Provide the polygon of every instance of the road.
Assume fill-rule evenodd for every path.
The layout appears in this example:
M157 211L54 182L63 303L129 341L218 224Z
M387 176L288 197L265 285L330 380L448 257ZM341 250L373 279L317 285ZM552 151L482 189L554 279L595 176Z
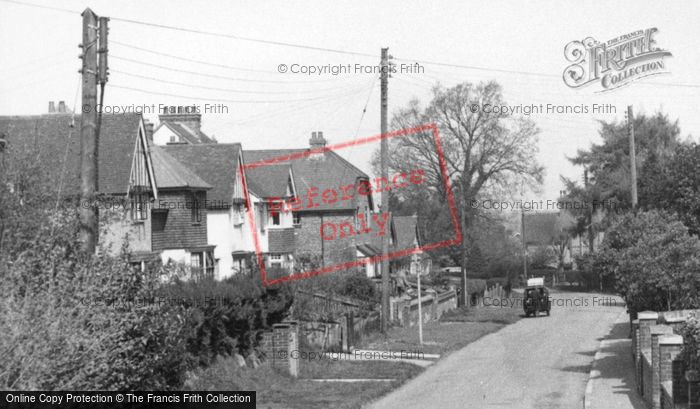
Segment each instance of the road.
M553 304L551 317L524 318L453 353L398 389L368 407L376 409L393 408L539 408L581 408L591 363L601 340L608 334L619 315L626 312L619 298L586 293L550 293Z

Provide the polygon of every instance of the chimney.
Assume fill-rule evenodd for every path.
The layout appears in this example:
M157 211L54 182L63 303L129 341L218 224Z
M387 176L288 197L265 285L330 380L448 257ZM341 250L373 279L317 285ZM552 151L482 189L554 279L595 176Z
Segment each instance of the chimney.
M153 138L154 124L149 121L144 119L145 134L148 142L152 144L153 144Z
M319 132L312 132L312 136L310 140L309 139L310 148L312 149L316 149L325 147L327 142L324 138L323 136L323 132L321 131L317 131Z
M49 101L48 112L49 113L54 113L56 112L55 105L54 101Z
M65 101L59 101L58 108L58 112L61 113L66 113L66 108Z

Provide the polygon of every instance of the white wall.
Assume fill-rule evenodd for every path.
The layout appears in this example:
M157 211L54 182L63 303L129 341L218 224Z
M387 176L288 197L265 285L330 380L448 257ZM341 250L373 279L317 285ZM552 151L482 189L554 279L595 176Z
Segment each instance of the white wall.
M175 134L166 126L160 126L157 131L154 132L153 137L153 141L155 145L165 145L170 142L171 136L175 136L175 141L179 143L179 137Z

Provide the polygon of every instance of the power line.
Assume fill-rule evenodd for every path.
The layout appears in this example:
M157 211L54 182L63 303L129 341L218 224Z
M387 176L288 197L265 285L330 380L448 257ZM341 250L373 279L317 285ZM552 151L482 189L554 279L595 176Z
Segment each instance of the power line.
M208 98L188 96L175 94L144 90L142 89L112 84L110 86L114 88L123 89L153 95L173 97L186 99L212 102L212 100L217 102L240 103L282 103L304 101L311 101L343 95L328 95L320 97L285 100L232 100L217 98Z
M109 17L113 21L117 21L125 23L183 32L258 43L318 51L357 56L376 58L374 54L348 50L344 50L294 43L248 37L225 33L221 33L191 28L168 25L118 17ZM464 69L491 72L496 72L519 75L525 75L548 78L561 78L560 75L536 72L502 69L451 63L418 59L402 58L395 58L395 60L432 65ZM67 9L14 0L0 0L3 2L61 12L76 14L80 14L79 12ZM655 85L700 88L700 84L645 83L651 85Z
M157 55L163 56L183 61L221 68L251 72L256 72L272 74L279 74L279 72L270 70L261 70L238 67L228 65L209 62L176 55L153 50L129 44L114 40L110 40L110 42L125 47Z
M159 78L137 74L127 72L113 69L111 69L111 73L117 73L128 76L168 84L182 86L191 88L233 93L252 94L268 94L272 95L277 94L295 94L317 92L334 91L344 89L347 87L338 87L315 90L287 91L255 91L236 89L231 89L216 87L205 86L182 82L166 80Z
M339 81L341 78L330 80L290 81L276 80L262 80L246 78L225 76L213 74L203 73L195 71L186 70L175 68L168 66L151 63L141 61L112 54L110 54L110 58L129 62L141 65L148 66L165 70L189 74L204 77L234 81L257 83L286 84L287 85L297 85L300 83L313 83Z

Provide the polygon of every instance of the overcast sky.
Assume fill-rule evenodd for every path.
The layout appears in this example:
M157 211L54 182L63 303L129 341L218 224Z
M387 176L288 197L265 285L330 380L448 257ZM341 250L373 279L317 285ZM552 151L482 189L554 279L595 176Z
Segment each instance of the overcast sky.
M349 55L176 31L112 20L110 24L110 77L104 103L111 105L190 104L226 104L228 113L204 113L202 129L222 142L241 142L246 149L305 147L312 131L321 130L332 144L379 133L379 83L372 74L324 75L280 74L278 65L378 64L380 48L386 45L394 57L481 67L486 69L457 68L425 64L423 74L395 74L389 83L390 113L415 97L427 103L432 85L439 81L447 87L461 82L498 81L503 87L507 104L613 104L616 114L553 114L531 115L541 130L539 150L547 175L541 192L531 193L526 199L555 199L561 187L560 175L580 178L583 170L571 166L565 158L598 140L596 120L623 120L626 105L632 104L636 113L653 113L660 110L679 121L683 135L700 136L700 83L697 72L700 62L698 47L700 3L693 1L661 2L467 1L415 2L403 1L248 1L226 2L200 1L76 1L52 2L36 0L26 2L73 10L74 14L4 2L0 0L0 115L46 113L49 100L63 100L80 110L80 100L75 98L79 83L81 17L78 13L88 6L99 15L266 40L371 54L377 57ZM656 44L674 55L665 60L670 74L650 77L609 93L595 93L601 87L570 89L560 78L565 67L564 45L589 36L601 41L649 27L657 27ZM369 172L369 146L342 152L347 158ZM207 66L139 50L134 47L211 63ZM167 70L138 62L171 67Z

